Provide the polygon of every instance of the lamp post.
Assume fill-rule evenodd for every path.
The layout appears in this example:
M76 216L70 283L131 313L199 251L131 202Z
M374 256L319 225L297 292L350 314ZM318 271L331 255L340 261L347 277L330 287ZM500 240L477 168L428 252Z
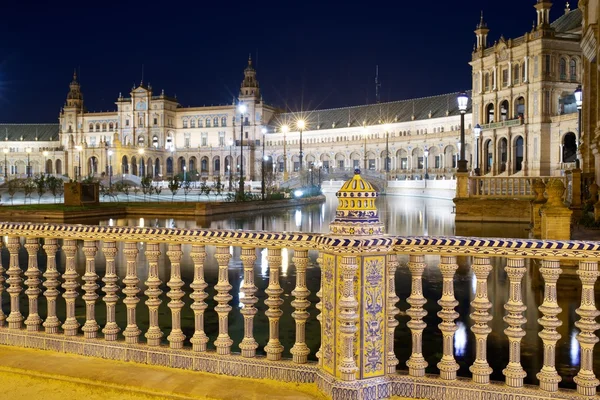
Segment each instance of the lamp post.
M145 152L143 148L139 148L141 149L138 149L138 153L140 156L140 166L139 171L140 177L144 177L144 161L143 157Z
M318 169L318 186L320 189L321 185L321 174L322 162L320 161L319 160L316 164L316 165Z
M81 156L82 146L80 145L78 145L75 147L78 152L78 172L76 175L76 180L78 180L79 182L81 175Z
M459 94L457 98L459 111L461 116L460 147L460 158L457 164L457 171L462 173L467 172L467 162L465 159L465 124L464 119L467 108L468 102L468 96L464 92Z
M186 179L186 172L187 168L184 164L183 169L183 181L185 185Z
M283 180L286 181L288 180L287 163L287 158L286 139L286 135L288 131L289 133L289 127L288 125L284 125L280 128L284 135L283 138Z
M261 196L262 200L265 200L265 163L266 159L265 152L265 134L267 133L267 129L263 127L261 130L262 134L262 147L261 168Z
M365 125L363 125L363 142L364 164L363 169L364 167L364 171L367 171L368 167L367 148L367 137L368 131Z
M386 182L386 186L389 179L390 164L389 149L389 134L390 126L391 125L387 124L383 127L385 128L386 136L386 151L385 162Z
M228 169L229 179L229 192L233 191L232 190L232 170L231 165L233 160L232 159L232 152L233 140L230 140L229 143L230 150L229 159Z
M43 151L44 161L44 177L47 173L47 158L49 154L49 152L47 151Z
M240 116L240 176L239 187L238 200L242 200L244 193L244 183L243 160L243 147L244 115L247 109L246 104L239 104L238 109Z
M475 165L474 174L477 176L481 175L480 174L479 161L479 142L480 136L482 129L481 127L478 123L473 129L475 145Z
M582 87L583 86L579 85L574 92L578 113L578 132L576 142L576 151L577 155L576 164L576 168L579 169L580 168L581 160L580 146L581 130L582 106L583 101L582 96Z
M6 180L8 176L7 171L7 154L9 151L8 147L3 149L4 157L4 174L5 180Z
M299 170L300 174L302 173L303 169L303 151L302 147L303 143L302 137L303 131L305 127L305 120L301 119L296 122L297 127L299 130Z
M109 184L109 189L112 185L112 154L113 154L112 150L109 150L108 153L108 166Z
M425 180L427 180L429 179L428 170L428 162L429 150L430 149L426 148L424 150L425 164L424 162L425 170Z
M30 148L26 148L27 158L27 177L30 178L32 174L31 173L30 155L32 151L33 150L29 147Z

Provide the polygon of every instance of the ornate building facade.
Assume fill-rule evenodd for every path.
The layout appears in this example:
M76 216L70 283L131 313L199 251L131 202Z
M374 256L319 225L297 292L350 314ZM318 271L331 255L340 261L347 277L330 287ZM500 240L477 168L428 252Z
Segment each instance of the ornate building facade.
M71 177L107 174L152 175L156 180L187 172L192 179L228 178L242 170L247 180L259 180L262 164L277 173L278 178L317 168L329 173L357 168L385 174L390 179L450 178L454 176L460 151L460 116L455 93L415 99L350 107L289 113L264 103L255 68L249 58L238 97L233 104L207 107L183 107L174 97L154 93L151 86L141 83L126 96L119 95L115 102L115 112L87 112L80 83L75 75L57 125L0 125L0 133L6 131L5 146L8 150L6 175L24 175L29 164L33 173L58 173ZM481 175L559 175L575 167L579 154L584 172L592 172L588 157L591 147L585 143L578 147L578 126L577 109L573 93L582 80L581 33L582 11L566 9L562 16L553 22L549 21L550 2L538 0L536 4L537 22L531 31L516 39L500 39L488 47L489 29L482 17L475 31L476 45L471 57L472 89L466 93L472 98L465 113L465 153L471 172L479 168ZM475 129L478 124L482 129L477 139ZM241 114L239 104L246 108Z

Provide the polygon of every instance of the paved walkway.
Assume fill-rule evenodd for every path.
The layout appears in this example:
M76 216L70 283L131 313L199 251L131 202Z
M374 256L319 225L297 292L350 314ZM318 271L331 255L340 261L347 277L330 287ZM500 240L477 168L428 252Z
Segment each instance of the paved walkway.
M272 381L237 378L191 371L72 355L39 350L0 346L0 385L2 393L12 400L29 400L33 399L54 400L124 400L195 399L249 400L258 399L303 400L325 398L316 390L316 385L287 383Z

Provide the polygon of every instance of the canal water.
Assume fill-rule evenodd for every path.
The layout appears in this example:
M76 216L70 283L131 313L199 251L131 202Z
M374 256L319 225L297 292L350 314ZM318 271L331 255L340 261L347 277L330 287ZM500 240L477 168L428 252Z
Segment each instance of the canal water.
M494 223L456 225L454 221L453 204L451 200L388 196L377 199L378 210L389 234L409 236L445 236L462 235L523 238L528 236L527 225ZM257 230L278 231L328 232L330 222L334 218L337 201L334 195L328 195L325 203L292 209L231 215L213 219L185 220L139 216L135 218L108 220L81 220L80 223L119 226L137 226ZM580 284L572 266L562 266L564 272L558 282L559 303L563 324L558 330L562 336L557 345L557 370L563 378L562 387L574 388L573 377L578 373L580 356L574 323L579 318L575 312L580 302ZM539 264L528 261L528 272L523 280L526 323L523 327L527 333L522 342L521 361L527 373L526 383L537 384L536 374L543 366L543 346L538 334L542 327L536 321L541 316L537 308L543 302L543 280L537 271ZM460 366L459 376L471 377L468 368L475 359L474 336L471 331L470 304L475 294L475 277L470 268L471 257L458 257L459 266L454 281L459 315L454 342L455 356ZM502 371L508 363L508 341L504 331L506 325L502 319L505 313L503 306L509 298L508 279L504 269L504 260L493 258L494 269L489 278L489 296L494 306L490 311L494 318L490 323L492 331L488 339L488 359L493 370L492 380L503 381ZM427 267L424 273L423 292L427 299L423 350L428 373L439 373L436 365L442 355L442 338L437 313L441 308L437 303L442 293L442 277L438 267L439 257L425 256ZM411 276L406 264L408 257L399 257L400 264L396 276L396 290L399 298L400 322L395 335L395 352L400 361L398 369L407 369L406 364L411 352L411 335L406 323L410 320L405 311L410 307L406 301L411 291ZM295 330L291 293L295 286L296 276L292 249L284 249L280 282L284 290L280 334L285 357L291 357L289 351L294 343ZM255 284L258 288L254 335L259 344L258 354L263 354L268 338L268 320L265 315L267 308L264 303L269 271L265 248L256 250ZM233 248L229 271L233 309L229 316L230 335L234 341L233 351L238 351L243 334L243 320L240 303L243 274L239 248ZM317 253L311 250L307 277L311 317L307 324L307 343L311 350L310 359L314 360L320 341L316 292L320 284L320 271L316 263ZM210 338L209 349L217 336L218 324L214 299L218 267L214 258L215 248L208 245L204 279L209 283L205 329ZM182 311L182 328L188 339L192 336L194 320L191 304L189 284L193 281L193 263L190 255L191 245L184 245L181 273L186 286L185 306ZM144 244L140 244L137 271L141 289L137 311L137 323L142 332L139 340L144 341L143 333L148 329L148 314L143 293L148 275ZM169 300L163 293L159 316L164 341L171 328L171 314L167 305ZM160 268L161 289L166 293L170 289L165 285L169 279L170 265L165 246L161 245ZM106 322L105 307L100 298L96 306L96 319L102 327ZM76 302L77 318L82 326L85 321L85 302L79 297ZM117 321L123 330L126 325L125 307L120 301L117 307ZM105 258L100 250L96 258L97 273L101 278L105 272ZM117 273L121 281L125 275L125 259L120 251L117 258ZM77 270L81 277L85 272L85 258L80 248L77 255ZM10 309L9 296L5 291L2 296L3 311L8 315ZM4 246L1 255L3 267L8 269L10 255ZM27 265L27 252L23 247L19 255L22 269ZM46 255L40 250L38 260L41 270L45 271ZM64 273L64 254L58 252L59 272ZM45 318L46 302L43 295L40 299L40 315ZM64 300L59 300L59 318L65 319ZM21 306L27 316L27 298L22 292ZM595 358L596 375L600 370L600 357Z

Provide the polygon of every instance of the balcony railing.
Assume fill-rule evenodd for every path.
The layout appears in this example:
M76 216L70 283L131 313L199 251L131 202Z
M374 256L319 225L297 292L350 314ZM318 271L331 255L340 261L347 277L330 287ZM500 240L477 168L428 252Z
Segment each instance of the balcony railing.
M481 125L483 130L490 129L494 129L501 128L505 127L518 126L523 124L523 120L522 118L518 118L516 119L508 120L497 122Z
M539 179L546 183L551 179L561 179L567 188L567 182L565 177L511 177L493 176L491 177L483 176L481 177L470 177L471 187L470 197L516 198L531 198L535 196L533 189L533 184L536 179Z

